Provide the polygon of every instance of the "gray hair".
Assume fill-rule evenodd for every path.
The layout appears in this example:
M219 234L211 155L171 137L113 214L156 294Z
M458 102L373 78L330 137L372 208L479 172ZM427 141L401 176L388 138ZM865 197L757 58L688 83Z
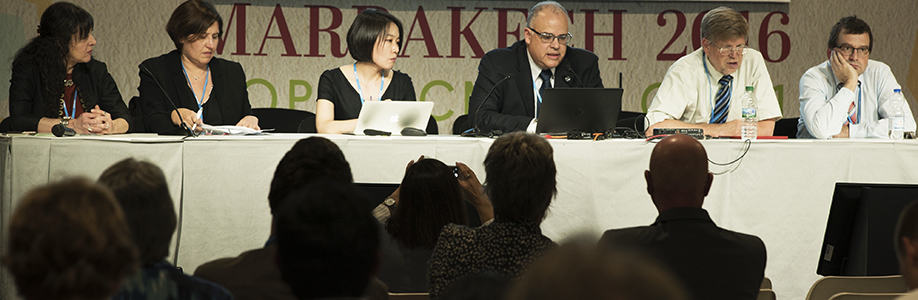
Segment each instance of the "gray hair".
M559 13L563 15L570 21L568 16L567 11L562 5L555 1L542 1L533 6L529 11L527 19L527 27L531 26L531 24L536 15L548 8L551 12Z

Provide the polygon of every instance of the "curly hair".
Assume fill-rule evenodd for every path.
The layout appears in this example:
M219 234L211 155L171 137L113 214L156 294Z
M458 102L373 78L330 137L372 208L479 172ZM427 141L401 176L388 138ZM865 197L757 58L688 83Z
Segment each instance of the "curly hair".
M74 4L67 2L58 2L49 6L42 15L38 29L38 36L32 39L15 54L12 65L14 69L34 66L38 68L43 100L47 115L57 115L59 108L60 98L64 88L63 81L66 75L67 64L66 60L73 42L86 39L92 31L94 25L92 16L84 9Z
M408 168L401 184L399 203L386 225L387 231L397 240L409 248L422 247L426 249L433 249L439 236L440 230L446 225L452 223L464 225L468 224L461 188L452 171L441 161L434 159L422 159Z
M12 216L9 226L8 251L2 256L2 262L10 271L19 290L26 299L102 299L110 296L123 277L137 270L137 251L131 242L128 227L121 209L111 193L106 188L92 183L84 178L66 180L30 191L23 199Z

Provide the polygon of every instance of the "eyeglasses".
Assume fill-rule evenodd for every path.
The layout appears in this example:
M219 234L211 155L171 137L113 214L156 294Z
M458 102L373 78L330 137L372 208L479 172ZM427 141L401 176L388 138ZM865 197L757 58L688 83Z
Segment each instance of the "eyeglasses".
M744 45L739 45L735 47L726 46L720 47L714 44L715 43L710 43L710 45L713 45L722 55L727 56L735 52L739 54L740 55L744 55L747 51L747 47Z
M556 38L561 45L567 45L573 37L570 33L563 34L558 36L548 33L541 33L530 27L526 27L538 35L543 43L552 43Z
M850 46L846 45L838 45L834 47L839 50L844 56L848 56L852 55L854 50L857 50L858 54L861 55L868 55L870 51L869 47L866 47L854 48Z

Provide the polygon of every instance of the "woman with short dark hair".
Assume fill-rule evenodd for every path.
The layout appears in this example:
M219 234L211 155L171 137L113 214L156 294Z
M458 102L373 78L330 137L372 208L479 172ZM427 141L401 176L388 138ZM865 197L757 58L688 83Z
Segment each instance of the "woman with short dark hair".
M96 41L92 33L94 24L92 16L82 8L69 2L59 2L49 6L42 14L37 36L17 52L13 60L9 94L9 108L12 131L36 131L42 133L50 133L52 127L59 124L72 129L77 133L113 134L127 132L132 120L115 82L105 64L94 59L91 54Z
M385 100L416 101L412 80L407 74L392 70L401 47L401 38L403 34L402 23L395 17L384 11L373 9L368 9L358 14L347 33L347 43L351 56L357 62L325 71L320 77L317 91L316 128L319 133L341 133L353 131L356 126L356 120L364 102Z
M210 3L199 0L189 0L177 7L167 23L166 29L176 49L159 57L148 59L140 64L140 100L147 131L164 132L173 130L183 123L198 130L200 125L233 125L259 129L258 120L253 114L248 96L244 70L239 63L215 57L217 45L222 34L223 21L216 9ZM169 99L174 102L178 109L174 109Z

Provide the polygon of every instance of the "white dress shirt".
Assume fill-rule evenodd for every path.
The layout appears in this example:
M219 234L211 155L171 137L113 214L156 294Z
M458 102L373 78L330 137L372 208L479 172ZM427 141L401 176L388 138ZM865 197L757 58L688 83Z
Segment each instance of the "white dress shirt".
M895 89L901 89L888 65L878 61L869 60L864 73L859 76L860 86L853 91L844 87L835 92L839 83L828 60L822 64L812 67L801 77L799 87L800 117L798 123L798 138L813 138L826 139L838 134L848 119L850 103L860 104L858 124L848 124L850 138L888 138L888 99L892 97ZM915 131L916 123L906 100L903 108L905 117L905 131Z
M703 49L699 49L677 60L668 70L648 110L647 117L649 121L648 126L667 119L673 119L692 124L709 123L713 110L716 94L721 85L717 82L723 77L705 57ZM726 122L742 118L742 105L739 100L745 92L745 86L753 86L757 101L757 119L762 120L782 117L781 111L762 54L756 50L749 48L743 58L740 67L733 75L730 105Z

